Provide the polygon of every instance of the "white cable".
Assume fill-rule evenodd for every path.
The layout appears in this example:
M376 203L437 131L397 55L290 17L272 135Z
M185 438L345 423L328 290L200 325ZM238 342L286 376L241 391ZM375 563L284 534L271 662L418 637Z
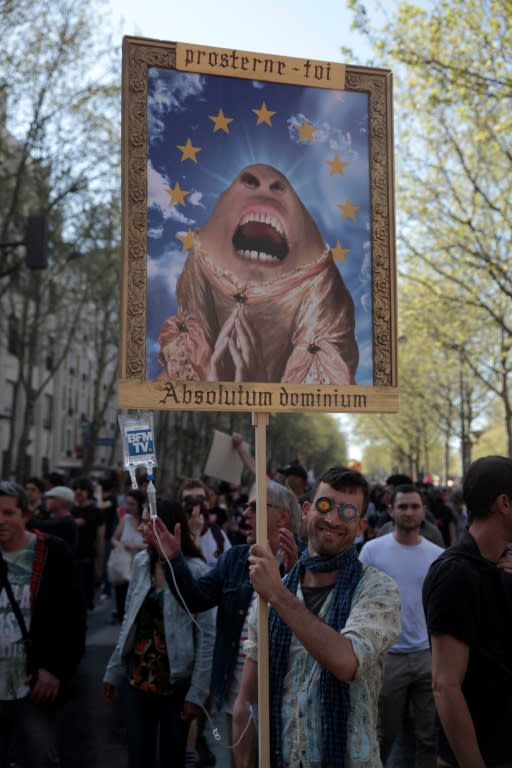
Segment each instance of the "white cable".
M153 526L153 531L159 545L160 550L171 572L174 587L183 607L190 619L197 627L200 634L200 643L202 643L203 630L189 609L179 589L171 562L165 553L159 536L157 531L155 522L156 518L152 518Z
M251 721L255 724L256 730L258 726L256 717L254 715L254 706L248 702L247 703L249 712L249 716L247 721L239 737L235 743L228 747L230 749L234 749L240 744L246 733L250 725Z
M152 517L153 529L154 534L159 546L159 550L166 562L169 568L173 580L173 584L182 606L186 612L193 624L195 624L199 632L199 646L198 653L201 653L203 638L203 629L190 611L179 589L172 565L163 548L160 538L156 529L156 517ZM232 750L238 746L246 733L252 720L257 728L257 721L254 716L253 704L248 703L249 715L247 722L239 738L235 744L231 745L227 745L221 744L224 748ZM217 742L221 742L221 736L218 729L214 724L206 708L201 704L199 704L209 723L213 737Z

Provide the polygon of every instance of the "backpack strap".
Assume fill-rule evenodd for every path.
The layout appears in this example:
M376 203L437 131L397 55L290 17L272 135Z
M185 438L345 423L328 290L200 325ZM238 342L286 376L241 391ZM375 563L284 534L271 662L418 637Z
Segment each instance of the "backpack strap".
M35 553L32 570L31 589L31 609L33 605L38 593L44 564L46 557L47 546L46 545L43 533L36 529L32 531L36 537L36 542Z
M30 639L28 630L20 607L14 596L12 588L8 578L8 570L7 563L0 551L0 592L2 588L4 588L20 628L27 658L28 658L30 647Z

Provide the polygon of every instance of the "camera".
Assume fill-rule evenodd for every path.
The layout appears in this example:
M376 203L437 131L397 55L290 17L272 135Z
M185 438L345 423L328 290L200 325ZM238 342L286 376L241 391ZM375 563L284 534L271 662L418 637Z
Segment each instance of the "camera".
M207 510L205 502L206 502L206 497L203 495L191 495L189 494L184 496L182 501L184 510L188 516L190 515L194 507L199 506L202 513L206 514Z

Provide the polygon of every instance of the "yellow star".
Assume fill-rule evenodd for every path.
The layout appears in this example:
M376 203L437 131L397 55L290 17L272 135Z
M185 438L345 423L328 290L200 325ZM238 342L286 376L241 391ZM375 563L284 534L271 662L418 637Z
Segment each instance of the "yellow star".
M214 122L214 126L213 133L217 132L218 130L222 130L227 133L229 133L229 125L233 120L233 118L229 118L225 116L221 108L216 116L209 116L209 119Z
M180 204L184 206L185 204L185 196L189 195L190 191L182 190L178 181L176 184L174 188L166 189L165 190L170 196L170 205Z
M197 163L197 159L196 155L203 148L195 147L193 146L191 141L189 137L185 145L177 145L177 148L182 152L182 156L181 160L182 162L187 159L191 159L193 161Z
M296 125L299 136L299 141L308 141L311 143L313 143L314 132L318 130L318 129L312 126L305 117L303 125Z
M347 255L350 251L350 249L346 249L342 247L339 241L337 239L335 248L330 249L334 260L339 260L344 263Z
M356 212L359 210L360 206L354 206L348 196L344 204L338 204L336 207L340 208L342 215L342 219L350 218L351 220L356 221Z
M251 109L257 115L258 119L256 125L264 123L269 124L267 125L272 126L271 117L277 113L268 109L264 100L261 106L259 109Z
M192 249L194 245L194 236L193 232L190 228L185 234L178 234L176 238L182 241L182 252Z
M330 172L330 176L334 175L337 173L341 176L343 176L345 167L348 165L348 162L343 162L340 158L338 154L336 154L333 160L327 160L326 162L331 168Z

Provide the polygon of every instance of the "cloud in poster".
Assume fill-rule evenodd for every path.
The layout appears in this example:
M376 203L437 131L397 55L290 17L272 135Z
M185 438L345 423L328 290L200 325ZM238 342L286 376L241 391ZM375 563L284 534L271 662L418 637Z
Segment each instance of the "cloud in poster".
M303 125L306 118L315 129L314 136L314 142L309 145L317 151L323 145L327 144L329 149L335 152L342 154L344 160L353 161L358 158L358 152L354 147L350 131L343 131L341 128L332 126L328 121L320 122L308 117L302 113L290 115L287 121L288 131L291 142L295 144L305 144L300 138L298 127Z
M165 286L166 291L169 295L169 299L175 295L176 291L176 284L184 265L186 254L170 245L157 259L148 259L147 268L147 274L148 280L154 283L158 283L161 287Z
M304 124L305 116L302 112L298 114L291 115L287 120L288 131L290 140L293 144L303 144L306 142L300 141L299 133L297 127Z
M181 73L174 73L173 77L169 77L169 73L157 68L149 68L148 75L151 85L148 91L148 135L150 143L159 142L163 140L165 129L165 117L172 112L181 112L188 108L186 102L190 99L195 99L200 96L205 86L205 78L199 74Z
M148 209L155 208L161 214L164 220L169 220L188 225L194 225L196 220L188 217L180 211L178 205L169 205L169 195L166 191L170 185L169 179L155 170L150 161L148 161L147 181L148 187L147 201L148 205ZM193 197L193 205L197 206L201 205L202 193L198 192L194 192L188 197Z
M351 161L357 158L359 153L353 147L352 137L350 131L344 132L340 129L330 127L328 139L329 148L332 150L341 154L345 160Z
M199 191L195 191L190 193L187 199L187 202L194 206L199 206L205 209L205 205L202 202L203 197L203 193Z
M149 228L147 233L148 237L148 238L155 239L159 239L163 236L164 230L163 226L158 226L160 227L155 227Z

